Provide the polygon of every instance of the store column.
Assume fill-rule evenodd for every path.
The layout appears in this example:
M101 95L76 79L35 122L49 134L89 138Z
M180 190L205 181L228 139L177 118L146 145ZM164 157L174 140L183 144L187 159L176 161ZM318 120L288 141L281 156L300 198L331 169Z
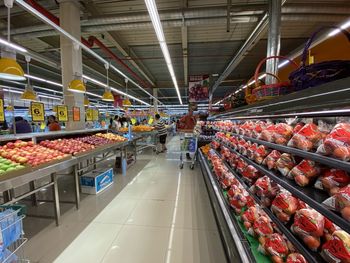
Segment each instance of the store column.
M66 130L77 130L85 128L84 94L78 93L73 93L67 90L69 83L78 76L82 77L82 52L80 48L65 36L61 35L60 37L61 57L62 79L64 98L64 103L68 106L69 116L69 120L66 124ZM66 31L76 38L80 40L81 36L80 15L80 11L79 2L75 0L60 0L60 26ZM80 107L80 121L73 121L73 107Z
M157 88L153 88L153 97L156 99L153 99L153 104L155 112L158 112L158 100L157 102L158 96L158 90Z
M280 34L281 20L281 0L269 0L269 24L268 37L267 52L267 56L278 56L280 52L280 40L281 32ZM278 59L271 59L266 62L266 72L268 72L276 75L278 71ZM278 82L275 78L268 75L266 78L266 84L272 84Z

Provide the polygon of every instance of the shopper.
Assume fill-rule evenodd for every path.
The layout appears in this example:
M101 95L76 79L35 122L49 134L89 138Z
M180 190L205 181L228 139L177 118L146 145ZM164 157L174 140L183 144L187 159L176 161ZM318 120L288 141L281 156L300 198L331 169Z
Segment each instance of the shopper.
M142 121L142 125L148 125L147 120L148 119L143 119Z
M60 131L61 129L61 127L57 121L55 116L54 115L50 115L48 118L48 122L47 124L49 131Z
M120 116L116 115L114 118L113 122L112 127L115 132L118 132L119 130L122 126L121 120Z
M157 114L155 116L156 123L154 125L155 129L157 130L159 139L159 143L161 144L161 151L159 152L164 152L167 150L166 146L167 130L164 123L160 118L160 116L161 115Z
M15 124L16 132L17 134L24 133L31 133L32 131L31 126L28 122L27 120L23 119L24 118L20 116L16 116L15 119ZM12 124L10 131L12 134L14 131L13 126Z
M179 122L179 129L189 130L193 130L196 124L196 118L193 114L193 111L191 110L189 110L188 114L181 118ZM186 158L189 160L191 160L191 157L189 152L186 153Z

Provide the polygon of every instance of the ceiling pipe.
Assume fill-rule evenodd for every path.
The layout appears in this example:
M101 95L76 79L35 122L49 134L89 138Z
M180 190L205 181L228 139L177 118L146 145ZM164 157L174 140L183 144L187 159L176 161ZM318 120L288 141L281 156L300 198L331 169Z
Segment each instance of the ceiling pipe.
M107 47L95 37L91 35L87 41L85 38L81 37L81 42L88 47L91 48L93 47L94 43L111 58L113 59L119 64L125 68L129 73L146 87L151 88L150 84L145 83L145 81L139 76L126 64ZM32 7L45 16L57 25L61 24L60 23L59 18L54 15L49 11L47 10L35 1L33 0L26 0L26 2L32 6Z

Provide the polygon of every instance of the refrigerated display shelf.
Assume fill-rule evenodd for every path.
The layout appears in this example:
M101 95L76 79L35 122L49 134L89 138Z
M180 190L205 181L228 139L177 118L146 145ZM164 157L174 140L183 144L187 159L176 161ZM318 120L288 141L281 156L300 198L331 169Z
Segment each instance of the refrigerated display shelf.
M298 185L292 180L285 177L277 174L258 164L248 158L235 150L229 145L225 143L217 141L226 147L232 152L236 154L249 164L255 167L259 171L271 179L294 195L296 197L300 199L322 214L329 219L335 224L350 234L350 223L343 218L337 213L332 211L321 203L329 197L326 193L320 190L314 188L308 187L302 187Z
M291 232L287 227L287 225L283 224L272 212L271 210L263 205L259 197L250 190L250 188L243 179L241 175L239 175L224 159L223 162L229 170L236 178L250 195L254 198L255 202L262 208L271 220L276 224L279 229L287 238L291 242L298 252L302 254L309 263L314 263L325 262L319 255L318 253L311 251L304 246ZM216 154L221 158L221 154L215 150Z
M254 143L257 143L282 152L291 154L299 156L325 165L350 172L350 162L347 162L330 157L320 155L320 154L309 152L295 148L290 147L273 143L241 135L234 133L230 132L232 133L227 133L229 134L236 137L241 138L247 141L250 141Z

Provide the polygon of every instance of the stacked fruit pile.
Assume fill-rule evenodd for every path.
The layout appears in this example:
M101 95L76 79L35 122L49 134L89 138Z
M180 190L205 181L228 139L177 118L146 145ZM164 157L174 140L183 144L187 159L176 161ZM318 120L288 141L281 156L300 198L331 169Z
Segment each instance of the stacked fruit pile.
M125 137L111 133L97 133L96 136L100 137L116 142L123 142L127 140Z
M58 159L62 159L62 158L66 157L66 154L56 150L49 149L43 146L37 145L32 142L25 142L19 140L15 142L10 142L5 145L0 147L0 154L3 158L10 159L15 162L22 164L26 163L32 166L36 166L45 163Z
M146 125L136 125L138 126L133 126L132 129L132 131L137 132L149 132L155 129L154 128L154 127Z
M73 154L74 155L78 153L85 152L91 150L95 148L93 145L85 143L75 139L56 139L58 140L53 140L51 141L47 140L40 142L40 145L45 147L59 151L63 153L69 154Z
M16 170L22 169L26 166L24 166L20 164L4 158L2 157L0 157L0 175L4 174L4 173Z
M114 142L110 140L105 138L93 135L92 136L80 137L75 139L77 140L84 143L90 144L96 146L104 145L113 143Z

